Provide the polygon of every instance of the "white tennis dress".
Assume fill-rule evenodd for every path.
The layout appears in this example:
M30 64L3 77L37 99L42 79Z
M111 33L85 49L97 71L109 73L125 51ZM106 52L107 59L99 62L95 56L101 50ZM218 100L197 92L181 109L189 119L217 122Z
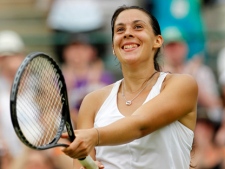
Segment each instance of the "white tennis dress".
M192 146L194 135L193 131L188 128L182 124L178 120L144 137L135 140L129 143L116 146L100 146L96 147L96 156L97 160L102 162L106 169L189 169L190 161L190 153ZM120 84L122 80L115 82L113 89L110 94L101 107L99 111L96 116L95 120L94 127L100 127L105 126L118 120L124 118L118 109L117 104L117 94ZM167 74L162 72L161 72L159 77L156 83L153 87L148 96L145 102L149 101L160 93L161 86L163 81Z

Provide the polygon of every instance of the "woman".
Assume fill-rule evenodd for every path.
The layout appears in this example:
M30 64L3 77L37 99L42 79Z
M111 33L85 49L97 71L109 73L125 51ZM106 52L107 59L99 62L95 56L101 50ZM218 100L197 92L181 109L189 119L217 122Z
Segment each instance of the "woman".
M129 7L123 6L116 10L112 18L112 47L115 55L120 62L124 78L111 85L88 94L83 101L79 113L78 128L84 130L75 130L76 138L68 148L63 149L64 153L73 158L81 158L87 156L90 152L92 157L98 161L99 168L114 169L145 169L149 168L154 169L162 169L166 168L181 169L188 169L190 164L190 153L194 136L193 132L196 122L196 109L197 95L198 91L196 82L191 76L182 74L169 74L160 71L157 61L158 54L163 42L158 22L153 16L143 9L135 6ZM66 133L62 137L67 138Z

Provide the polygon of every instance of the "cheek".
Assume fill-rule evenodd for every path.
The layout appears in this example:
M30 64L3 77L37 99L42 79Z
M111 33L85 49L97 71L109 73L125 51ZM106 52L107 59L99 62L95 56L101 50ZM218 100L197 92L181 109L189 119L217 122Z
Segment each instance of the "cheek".
M121 38L119 36L115 36L113 40L113 43L114 49L120 47Z
M149 50L153 49L154 43L154 37L153 37L146 33L142 33L144 34L139 34L138 38L141 44L144 44L146 48L147 47Z

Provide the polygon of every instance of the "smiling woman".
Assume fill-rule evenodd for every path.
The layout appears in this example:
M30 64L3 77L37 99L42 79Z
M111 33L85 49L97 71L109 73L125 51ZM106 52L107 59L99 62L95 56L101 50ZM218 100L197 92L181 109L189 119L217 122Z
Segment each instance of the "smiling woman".
M157 60L163 40L158 22L154 16L144 9L137 6L122 6L117 9L113 15L111 20L112 32L112 44L113 52L120 62L122 70L123 78L113 84L88 94L83 101L79 113L78 126L78 130L75 130L76 138L67 148L63 149L64 153L73 158L82 158L90 154L95 159L100 169L106 168L121 169L133 168L138 169L148 168L155 169L163 168L174 169L189 169L190 161L190 153L192 146L196 121L197 83L191 76L184 74L169 74L161 71L160 67ZM62 137L67 139L67 134L63 134Z

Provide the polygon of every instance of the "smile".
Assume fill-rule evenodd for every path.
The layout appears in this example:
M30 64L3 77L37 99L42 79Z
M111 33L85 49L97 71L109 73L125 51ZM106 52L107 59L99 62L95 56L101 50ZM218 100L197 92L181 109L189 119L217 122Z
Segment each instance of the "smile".
M121 48L124 49L134 49L138 47L140 45L134 44L128 44L130 45L125 45Z

